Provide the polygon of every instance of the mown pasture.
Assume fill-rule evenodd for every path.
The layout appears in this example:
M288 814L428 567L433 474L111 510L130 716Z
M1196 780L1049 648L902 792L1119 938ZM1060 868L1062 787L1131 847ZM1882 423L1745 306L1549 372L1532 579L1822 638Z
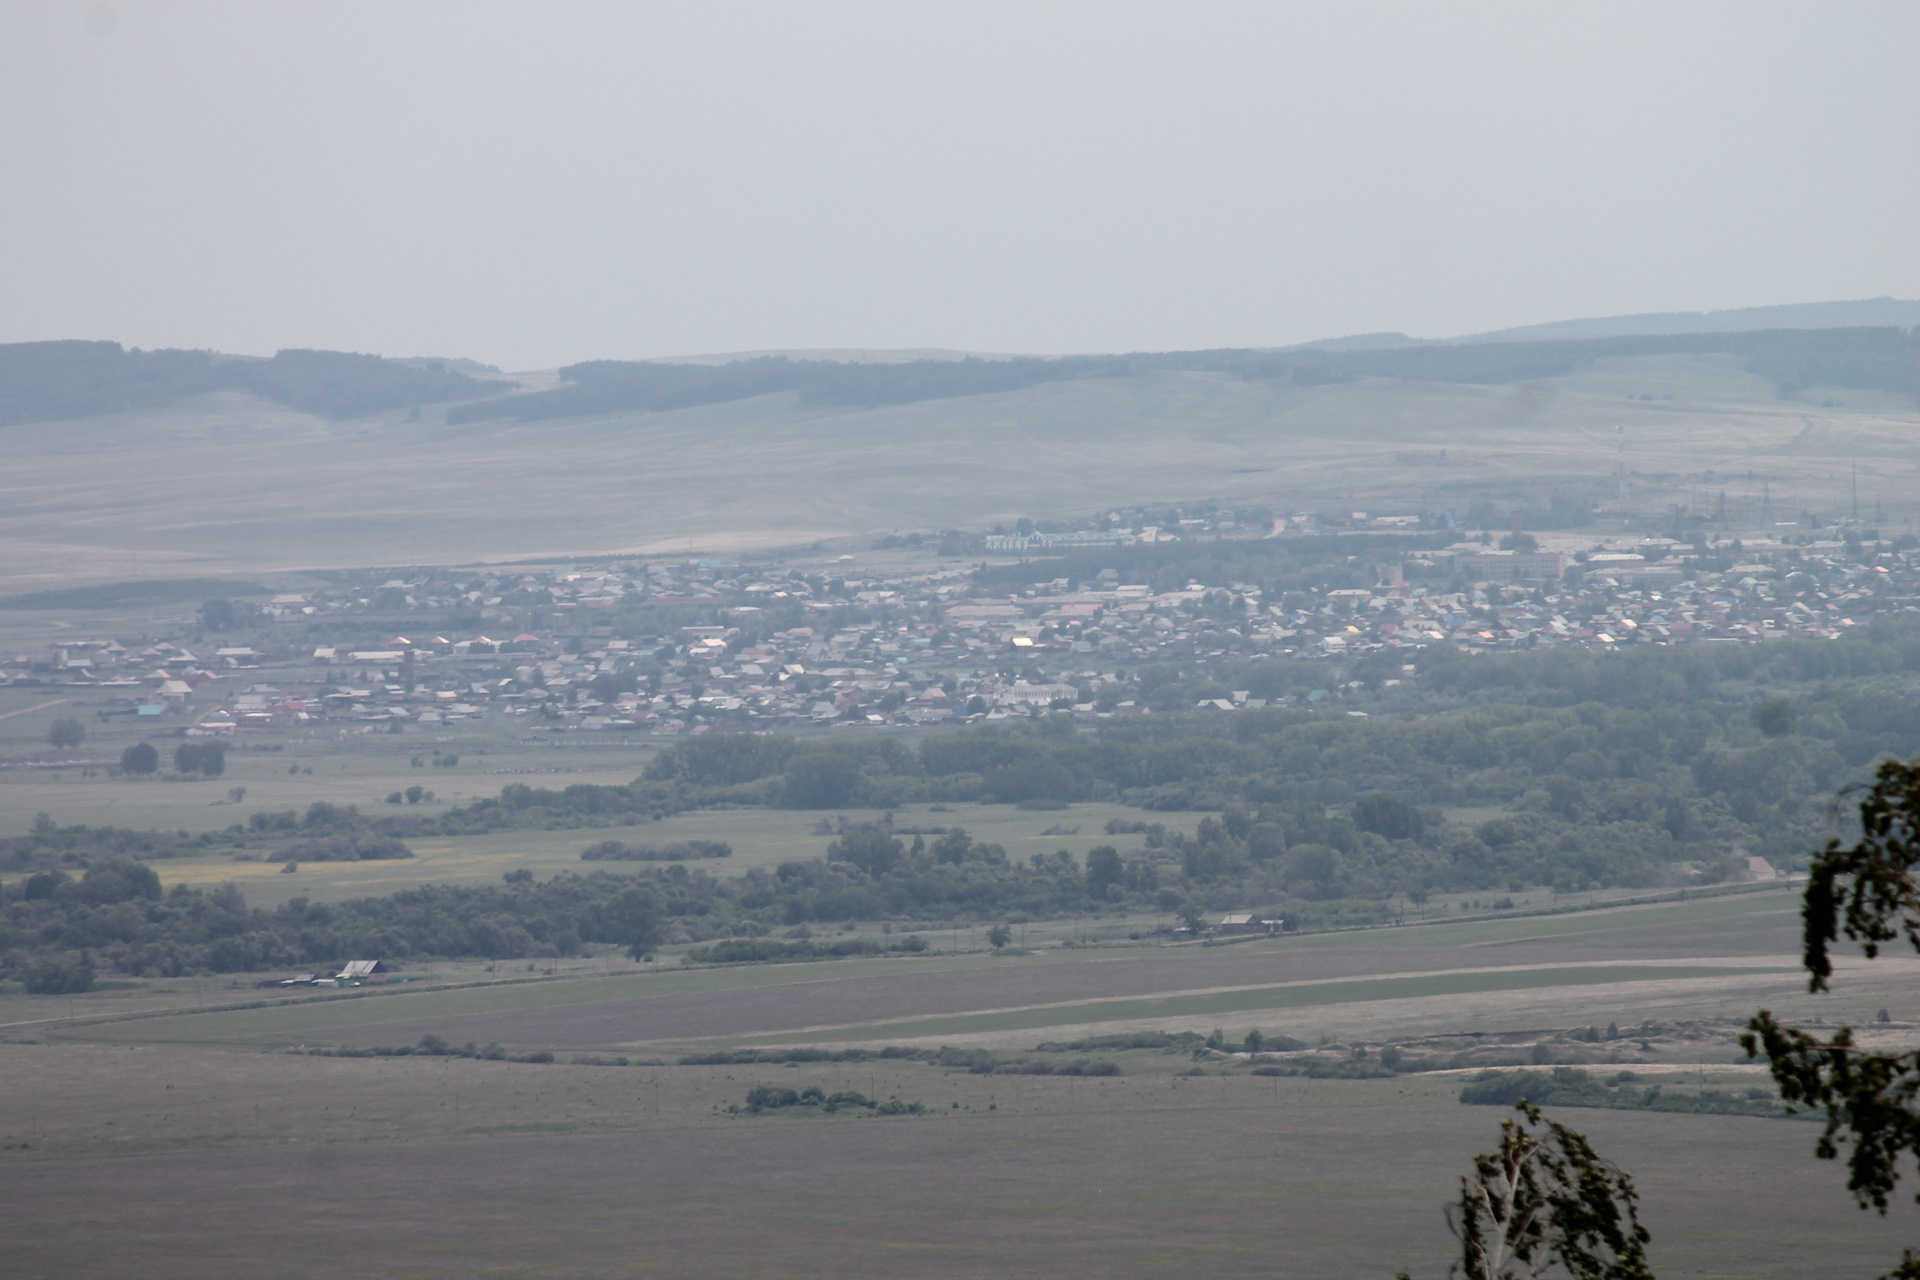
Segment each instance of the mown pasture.
M1470 1153L1493 1145L1498 1111L1458 1105L1439 1083L932 1077L920 1095L935 1106L925 1117L727 1116L706 1099L743 1094L746 1074L699 1068L699 1083L667 1085L658 1118L644 1071L407 1061L401 1074L433 1077L431 1106L377 1063L276 1057L257 1131L245 1101L228 1105L230 1144L139 1158L81 1158L0 1162L0 1194L10 1206L9 1273L22 1276L179 1277L683 1276L1160 1276L1175 1268L1226 1276L1376 1276L1406 1264L1418 1275L1440 1275L1450 1243L1439 1213ZM1851 1208L1836 1170L1808 1159L1812 1126L1776 1120L1585 1111L1569 1116L1638 1177L1660 1274L1753 1277L1870 1274L1897 1254L1906 1222L1881 1222ZM334 1110L281 1118L272 1101L326 1088ZM642 1120L598 1129L589 1116L621 1110ZM830 1073L786 1070L795 1085ZM839 1071L859 1088L892 1086Z
M142 1016L131 992L3 999L0 1194L11 1209L9 1273L28 1276L917 1275L1161 1274L1175 1266L1228 1275L1440 1275L1449 1243L1438 1212L1471 1154L1494 1143L1499 1109L1458 1105L1458 1071L1353 1079L1272 1078L1179 1048L1094 1051L1118 1076L978 1074L925 1059L878 1057L886 1044L967 1044L1030 1057L1038 1044L1124 1029L1262 1031L1307 1042L1550 1045L1554 1054L1631 1069L1670 1088L1748 1090L1765 1078L1731 1043L1739 1019L1763 1002L1794 1017L1894 1018L1884 1035L1906 1036L1920 1016L1911 963L1849 964L1834 996L1808 996L1795 964L1796 894L1764 889L1724 897L1256 941L1227 947L1116 945L700 969L605 958L565 962L555 975L444 965L428 983L325 993L287 1005ZM1640 1181L1661 1275L1868 1274L1897 1254L1902 1230L1852 1209L1839 1171L1809 1158L1816 1128L1785 1120L1568 1108L1563 1115ZM737 1110L758 1083L920 1102L923 1115ZM681 1054L788 1042L867 1051L848 1060L678 1066ZM412 1046L430 1034L556 1061L494 1061L456 1056L316 1056L312 1048ZM1613 1021L1625 1034L1596 1044L1552 1031ZM282 997L210 984L199 998Z
M1727 1002L1726 986L1755 987L1789 999L1803 983L1795 971L1794 896L1777 890L1542 917L1472 921L1259 940L1225 947L1137 945L1047 948L999 957L981 950L916 957L701 969L613 960L578 963L573 976L551 982L326 999L272 1008L190 1014L77 1028L75 1034L122 1040L281 1045L298 1043L401 1044L425 1034L540 1049L680 1046L721 1039L731 1043L945 1039L1005 1043L1058 1027L1140 1023L1205 1031L1227 1015L1273 1014L1264 1027L1319 1036L1338 1007L1400 1001L1419 1016L1446 1020L1467 997L1535 992L1522 1006L1536 1011L1598 1002L1635 1008L1653 992L1687 1001L1694 1017Z

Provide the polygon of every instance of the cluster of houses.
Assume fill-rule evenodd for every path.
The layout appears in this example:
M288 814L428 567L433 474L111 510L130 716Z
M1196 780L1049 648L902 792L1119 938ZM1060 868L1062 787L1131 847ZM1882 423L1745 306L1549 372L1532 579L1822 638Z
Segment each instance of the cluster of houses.
M1293 658L1337 663L1446 641L1469 651L1834 638L1920 598L1920 557L1912 542L1767 538L1687 546L1664 538L1607 541L1545 534L1511 549L1471 540L1370 567L1371 585L1289 590L1277 598L1249 582L1187 582L1177 590L1123 582L1115 569L1080 583L1061 578L1001 594L978 589L971 564L899 556L897 570L857 570L851 555L799 567L752 568L713 560L659 560L521 573L419 575L378 585L273 597L248 633L260 647L221 646L198 654L166 640L133 647L112 640L64 640L40 653L0 655L0 679L94 685L110 696L104 714L167 718L194 733L229 733L328 722L425 728L480 718L523 717L543 731L678 733L714 723L896 725L1027 716L1047 709L1125 716L1147 712L1122 673L1147 663ZM358 634L379 636L361 645L297 644L290 637L331 617L355 619ZM1224 711L1266 705L1243 692L1207 700ZM1308 702L1339 694L1339 681L1285 700ZM699 620L647 634L662 616ZM406 626L370 634L365 627L382 620Z

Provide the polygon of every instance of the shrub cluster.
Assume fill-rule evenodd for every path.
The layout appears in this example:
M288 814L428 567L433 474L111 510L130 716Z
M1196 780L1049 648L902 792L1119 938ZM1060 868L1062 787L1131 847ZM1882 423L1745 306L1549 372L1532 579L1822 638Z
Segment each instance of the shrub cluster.
M628 845L611 839L588 846L580 855L586 861L680 861L731 857L733 850L724 842L690 838L661 845L641 844Z
M1538 1106L1576 1106L1688 1113L1777 1117L1788 1114L1773 1090L1749 1089L1739 1096L1718 1090L1705 1090L1695 1093L1668 1093L1661 1085L1627 1088L1639 1078L1633 1071L1618 1072L1609 1080L1597 1079L1585 1070L1558 1066L1550 1071L1483 1071L1461 1088L1460 1101L1464 1104L1510 1107L1522 1098Z
M836 1092L830 1095L816 1085L800 1090L770 1085L758 1085L748 1091L744 1107L730 1106L730 1113L746 1112L754 1115L771 1110L818 1107L823 1113L832 1114L844 1108L865 1109L882 1116L926 1114L927 1109L922 1102L904 1102L894 1097L880 1103L854 1091Z

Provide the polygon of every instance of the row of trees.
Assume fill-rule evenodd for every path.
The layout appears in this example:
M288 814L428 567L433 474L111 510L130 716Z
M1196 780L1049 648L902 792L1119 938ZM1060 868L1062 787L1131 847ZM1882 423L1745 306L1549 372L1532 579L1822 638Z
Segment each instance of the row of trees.
M226 748L222 742L185 742L176 747L172 757L173 769L180 774L200 774L208 778L224 775L226 764ZM150 743L142 742L124 749L119 760L119 770L126 774L139 776L150 775L158 771L161 760L159 750Z
M205 892L179 885L164 893L151 867L128 859L91 865L80 877L58 868L36 873L0 890L0 975L37 991L85 989L98 968L148 977L200 972L249 972L326 963L372 954L400 961L412 956L550 957L577 953L587 943L615 944L643 956L658 944L673 897L661 883L597 872L537 882L524 875L498 887L429 886L385 896L321 905L299 897L272 912L248 907L241 892L231 884Z

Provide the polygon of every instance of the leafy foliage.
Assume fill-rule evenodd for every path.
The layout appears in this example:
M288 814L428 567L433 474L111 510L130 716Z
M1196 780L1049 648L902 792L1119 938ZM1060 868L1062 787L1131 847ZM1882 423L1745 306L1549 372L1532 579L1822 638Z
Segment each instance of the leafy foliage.
M690 909L684 886L599 872L495 887L427 886L390 895L321 905L299 897L270 912L250 907L231 884L203 892L179 885L163 895L153 870L138 862L120 860L91 866L79 880L59 869L37 873L0 891L0 977L27 979L42 965L84 962L135 975L174 976L196 972L244 972L378 955L394 962L417 956L550 957L577 953L584 942L610 943L642 956L657 946L670 911Z
M647 844L630 845L611 840L599 842L583 850L581 858L588 861L678 861L731 857L732 849L727 843L694 838L658 846Z
M901 938L882 941L867 937L818 942L807 940L784 942L761 938L734 938L691 949L685 955L689 963L706 964L793 962L873 956L894 953L920 954L928 950L926 940L918 935L907 935Z
M174 770L181 773L200 773L207 777L216 777L224 774L226 762L226 749L224 743L214 742L186 742L176 747L173 757Z
M1465 1104L1509 1106L1523 1099L1541 1106L1575 1106L1630 1110L1647 1110L1693 1114L1777 1116L1784 1114L1776 1098L1739 1097L1716 1089L1693 1093L1669 1092L1657 1084L1642 1089L1621 1087L1627 1082L1616 1077L1612 1087L1584 1070L1562 1066L1549 1071L1482 1071L1461 1088L1460 1101Z
M1645 1251L1651 1236L1638 1220L1638 1195L1629 1176L1598 1156L1583 1135L1544 1117L1538 1108L1523 1100L1514 1104L1519 1118L1503 1121L1499 1148L1474 1157L1474 1175L1462 1178L1459 1201L1448 1212L1448 1222L1461 1247L1461 1260L1449 1272L1473 1280L1535 1280L1558 1264L1575 1280L1653 1280Z
M1782 1023L1764 1009L1751 1020L1741 1042L1750 1056L1765 1056L1783 1097L1791 1104L1826 1111L1826 1127L1815 1149L1819 1159L1838 1159L1842 1146L1851 1145L1848 1186L1861 1207L1886 1212L1905 1158L1920 1155L1920 1051L1882 1052L1860 1048L1846 1023L1825 1038ZM1833 973L1829 947L1843 934L1872 959L1884 944L1903 938L1920 951L1920 898L1914 875L1920 863L1920 761L1883 763L1859 807L1862 837L1848 848L1833 839L1811 866L1804 896L1804 961L1811 991L1827 991ZM1920 1257L1909 1251L1892 1275L1908 1280L1920 1276Z

